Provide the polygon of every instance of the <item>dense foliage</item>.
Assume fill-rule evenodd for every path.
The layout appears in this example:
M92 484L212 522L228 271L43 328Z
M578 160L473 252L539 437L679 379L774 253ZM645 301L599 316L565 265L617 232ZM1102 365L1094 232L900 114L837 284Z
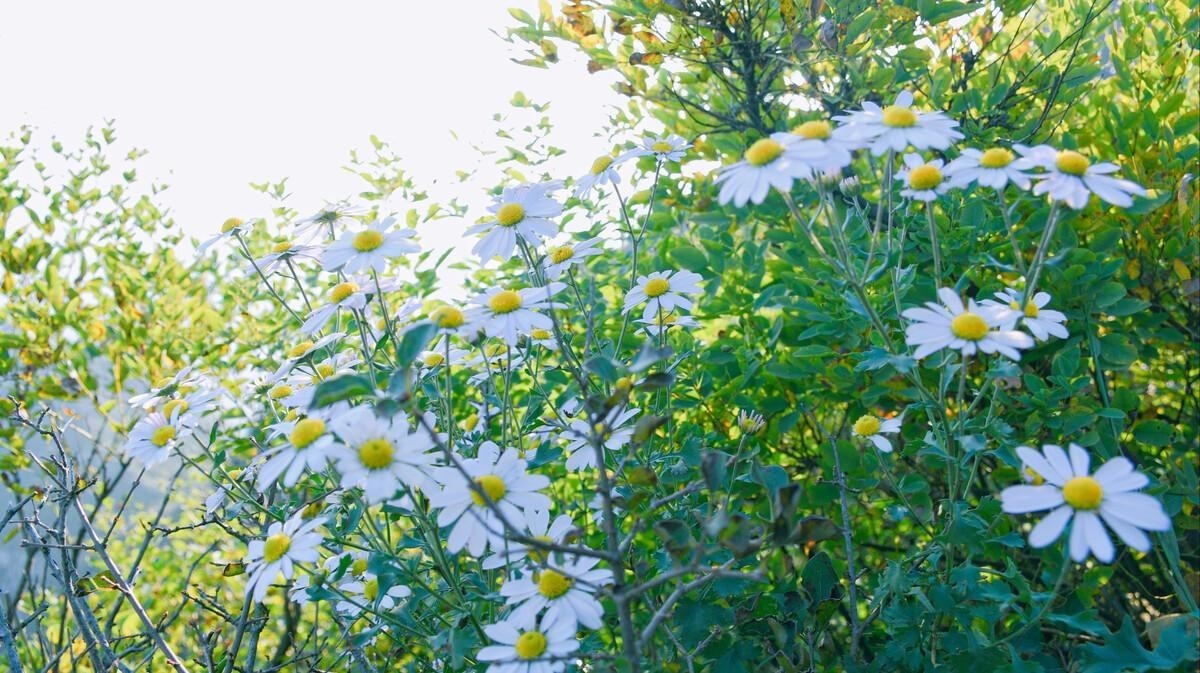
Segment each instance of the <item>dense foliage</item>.
M613 71L630 104L612 117L613 155L579 160L578 178L544 171L556 149L546 107L515 97L503 164L508 176L487 213L432 203L382 141L350 166L366 183L359 198L305 217L287 207L285 184L258 186L278 204L266 218L230 219L191 264L177 260L174 228L128 167L113 175L106 127L77 151L51 148L59 169L46 170L25 131L0 152L0 249L6 295L0 306L0 370L8 399L2 479L14 498L0 525L25 547L20 579L0 604L0 665L17 670L156 670L803 671L1166 671L1195 666L1200 562L1196 337L1200 324L1194 174L1200 145L1195 11L1183 3L1117 4L622 1L514 10L510 39L529 48L528 65L554 67L561 48L586 53L589 71ZM445 252L422 249L412 229L472 224L466 288L444 288Z

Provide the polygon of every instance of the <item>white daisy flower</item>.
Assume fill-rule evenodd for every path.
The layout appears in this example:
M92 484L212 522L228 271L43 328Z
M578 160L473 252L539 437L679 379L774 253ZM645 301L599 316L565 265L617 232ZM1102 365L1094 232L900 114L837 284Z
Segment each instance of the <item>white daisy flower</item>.
M439 331L445 334L453 334L469 341L479 332L478 326L468 323L466 313L456 306L449 304L443 304L433 309L429 314L429 320L438 327Z
M564 433L569 442L565 450L569 453L565 465L568 470L579 470L597 467L596 453L592 443L594 436L598 437L606 450L615 452L625 447L632 438L635 424L632 422L640 410L636 408L623 410L619 407L615 407L606 414L605 418L592 425L585 419L577 419L572 421Z
M604 184L610 184L617 185L620 181L620 177L615 168L614 158L609 155L604 155L597 158L592 164L588 173L577 179L574 194L577 198L582 198L594 188Z
M194 365L188 365L171 377L161 379L155 382L147 392L129 397L130 406L139 406L147 410L151 409L170 398L179 391L198 387L203 382L199 374L193 374Z
M701 327L699 322L690 315L672 312L665 314L656 314L650 318L640 318L635 321L643 325L647 333L656 337L661 333L674 327L678 327L690 330Z
M809 177L812 173L811 167L788 159L785 155L788 144L795 141L795 137L787 133L774 133L771 137L758 140L745 152L743 160L721 169L713 184L720 185L718 200L721 205L733 202L736 207L742 207L748 202L760 205L773 187L782 192L790 192L794 179Z
M531 330L528 338L530 346L538 346L553 351L557 351L558 345L554 335L551 330L536 328Z
M1028 189L1031 183L1028 162L1015 159L1014 152L1002 147L995 147L982 151L972 148L963 149L959 156L946 165L944 173L953 188L964 188L973 183L1000 191L1011 183L1022 189Z
M869 441L881 451L889 453L893 451L893 445L883 434L894 434L900 432L902 425L902 417L886 419L869 414L865 414L856 420L852 428L852 434Z
M279 367L269 379L272 383L278 381L290 372L296 364L309 358L323 349L332 354L335 350L327 347L344 337L345 333L338 332L329 334L315 341L306 339L295 344L285 353L285 358Z
M251 541L245 561L249 579L246 590L255 602L261 603L265 597L270 584L281 574L287 579L291 579L295 573L294 563L314 563L319 560L318 547L323 540L323 536L314 531L325 522L323 518L317 518L306 522L297 514L285 522L274 522L268 529L265 539Z
M330 289L327 294L327 303L313 310L306 318L300 329L303 334L310 335L322 329L336 313L340 309L351 311L364 309L370 296L376 294L380 291L387 292L394 290L397 286L396 281L380 280L378 288L373 278L366 276L359 276L344 280Z
M513 616L536 615L545 610L542 620L543 625L569 624L573 632L580 625L590 629L598 629L602 626L603 608L595 596L596 591L604 585L612 582L612 571L605 569L594 569L600 560L593 557L580 557L564 562L549 561L538 569L519 578L508 579L500 588L500 594L506 598L506 605L514 607Z
M752 435L758 432L766 425L763 416L755 411L744 410L739 410L737 418L737 424L739 429L743 434Z
M667 315L676 309L689 310L693 307L692 301L683 295L700 293L701 289L698 283L704 279L699 274L685 270L678 271L661 271L652 273L647 276L640 276L635 287L626 294L623 313L627 313L636 306L645 302L642 318L648 321L661 313Z
M530 246L539 246L544 239L556 236L559 226L547 218L555 217L562 213L562 205L548 197L548 193L560 187L559 181L505 188L488 210L494 215L486 221L468 228L465 233L469 235L483 233L482 237L471 250L485 263L492 258L510 259L516 249L518 236Z
M553 624L539 623L535 615L526 614L519 616L511 616L504 621L485 627L484 631L496 644L485 646L476 654L476 659L482 662L491 662L485 673L561 673L569 663L568 657L579 648L574 629L565 622Z
M327 271L339 271L348 274L370 270L380 274L385 272L389 260L408 253L420 252L420 246L409 239L416 235L415 230L407 228L392 231L396 221L394 217L378 218L366 228L355 232L346 232L334 242L330 243L321 255L321 265Z
M900 190L901 196L920 201L927 202L933 201L950 189L952 185L946 180L942 170L944 165L942 161L937 159L927 162L919 155L911 152L903 156L904 167L897 173L897 178L906 186Z
M685 139L677 135L672 134L667 136L642 138L641 146L622 153L614 162L619 164L629 160L654 155L659 163L670 161L678 162L683 159L690 145Z
M903 311L902 316L912 321L906 329L907 345L916 347L913 357L919 360L946 347L961 351L964 356L974 355L978 351L988 354L999 353L1014 360L1020 360L1019 350L1033 347L1034 341L1029 335L1014 329L1011 322L1000 317L994 309L979 306L972 300L965 306L955 291L949 288L942 288L937 291L943 305L926 301L926 307L912 308Z
M1068 544L1071 559L1081 563L1091 554L1104 563L1110 563L1115 555L1114 546L1105 528L1105 524L1131 547L1143 552L1150 550L1150 538L1142 531L1166 531L1172 523L1157 499L1137 491L1150 482L1145 475L1135 471L1132 463L1124 457L1116 457L1106 462L1093 473L1089 473L1089 454L1078 445L1069 444L1069 455L1058 445L1044 445L1042 453L1028 446L1017 447L1017 452L1026 467L1045 480L1040 485L1017 485L1006 488L1000 495L1003 511L1013 514L1052 510L1030 531L1029 544L1037 549L1055 542L1073 519Z
M539 311L562 308L563 304L551 302L551 297L566 287L562 282L551 282L547 286L526 288L517 290L500 288L494 288L474 297L471 301L477 306L469 311L468 321L484 331L487 336L501 338L511 346L517 345L519 336L529 334L534 329L552 330L553 320Z
M835 138L855 148L868 148L875 156L881 156L889 150L900 153L910 147L920 150L932 149L945 150L955 141L964 137L957 129L958 123L941 111L923 111L912 108L913 96L910 91L902 91L891 105L883 107L869 101L864 102L861 110L832 117L839 125L832 134Z
M544 262L546 278L550 280L557 280L568 270L573 266L585 264L587 258L602 254L601 238L595 237L573 243L569 242L559 246L552 247L547 251Z
M283 445L271 448L261 454L261 458L265 461L258 473L256 486L261 493L282 477L284 486L293 487L306 468L312 472L320 472L326 467L335 448L334 436L328 425L328 419L348 412L349 405L341 403L318 413L296 421L285 421L277 425L277 430L287 438Z
M154 410L161 411L164 416L177 426L184 427L192 427L198 424L205 414L215 410L215 402L222 393L222 389L198 390L192 389L192 386L183 386L176 389L176 395L168 398L159 398Z
M963 134L955 129L959 124L941 112L920 111L912 109L913 95L908 91L902 91L892 105L883 108L872 102L864 102L862 110L832 118L842 123L833 133L834 137L846 143L867 147L875 156L881 156L889 151L902 152L910 146L918 150L934 149L945 150L956 140L963 138Z
M548 510L552 504L550 498L537 491L549 485L548 476L526 473L527 462L520 458L517 449L507 449L502 453L495 443L488 441L480 445L477 458L462 460L462 465L472 482L455 466L440 467L433 472L433 479L442 485L441 490L428 493L431 506L441 509L436 523L441 527L453 526L447 541L447 550L457 552L465 547L472 556L480 557L489 545L495 552L503 549L504 523L494 510L493 505L511 525L519 529L527 526L525 512ZM491 501L491 506L473 487L481 489Z
M796 139L786 144L784 156L789 161L809 168L809 174L802 177L810 180L818 175L836 173L851 163L853 146L833 137L833 129L831 124L824 120L814 120L801 123L790 132Z
M256 259L254 263L259 272L250 271L251 276L260 272L265 276L269 276L276 268L286 264L287 260L303 258L317 260L320 253L320 246L303 244L299 244L292 241L285 240L275 243L270 252Z
M981 305L996 310L1002 319L1020 323L1026 327L1038 341L1045 341L1052 336L1065 339L1070 335L1063 323L1067 320L1066 315L1056 310L1044 309L1052 298L1047 292L1037 292L1032 299L1026 302L1024 310L1020 307L1021 292L1015 289L1008 288L995 294L999 302L990 299L982 301Z
M1072 150L1057 150L1047 145L1029 147L1022 145L1013 146L1030 164L1045 169L1045 173L1032 176L1038 181L1033 188L1034 195L1048 194L1053 201L1060 201L1077 210L1085 207L1093 193L1106 202L1121 207L1129 207L1133 202L1131 195L1146 196L1146 190L1136 183L1110 176L1120 168L1115 164L1108 162L1092 164L1086 155Z
M158 464L169 457L172 449L180 445L185 427L180 424L177 412L170 418L161 412L152 412L136 423L129 433L124 451L126 456L139 461L148 467Z
M341 584L338 588L345 596L335 604L335 608L339 613L353 617L358 617L365 609L370 609L376 612L385 612L393 610L397 604L398 600L409 596L413 593L409 587L402 585L394 585L388 588L386 592L380 594L380 581L376 575L369 573L363 573L362 579L352 579Z
M417 357L418 370L418 376L423 377L447 364L446 352L444 342L440 341L432 345L430 350L424 351ZM449 351L449 366L463 366L470 358L472 352L461 348L452 347Z
M334 203L327 203L325 207L309 216L300 219L293 223L294 233L298 239L305 240L327 236L332 239L332 232L338 228L348 227L359 223L356 217L368 213L366 207L354 206L345 200Z
M360 405L331 419L329 425L344 445L335 447L332 454L337 461L337 470L342 476L341 484L345 488L362 487L368 503L376 503L392 498L402 486L424 488L427 481L427 472L433 465L436 459L434 438L422 429L410 432L408 416L400 411L389 419L380 418L370 406Z
M559 516L551 523L548 510L533 510L526 513L527 533L529 537L548 543L564 545L570 535L577 529L571 517L565 514ZM509 540L504 540L499 549L493 549L493 553L483 560L482 565L484 569L494 569L514 565L524 560L528 560L537 565L545 563L549 554L542 550Z
M232 217L225 220L220 229L219 233L199 244L196 249L196 256L203 255L209 247L219 242L236 236L246 231L250 228L250 224L240 218Z

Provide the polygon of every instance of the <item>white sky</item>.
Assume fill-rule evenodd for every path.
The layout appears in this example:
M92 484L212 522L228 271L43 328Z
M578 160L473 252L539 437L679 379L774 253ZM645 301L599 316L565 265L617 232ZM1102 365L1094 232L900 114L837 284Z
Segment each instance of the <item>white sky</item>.
M552 143L569 151L557 166L571 174L585 170L593 157L609 149L609 141L594 137L614 105L623 104L604 75L589 75L578 57L544 71L511 62L521 54L493 34L515 24L506 9L521 6L537 16L536 0L378 1L301 2L273 0L192 2L29 0L5 3L0 13L0 63L4 63L4 101L0 103L0 134L6 135L23 123L37 127L43 144L54 134L69 147L80 145L86 126L114 118L121 145L150 150L139 163L139 179L170 184L160 198L183 229L201 240L217 230L225 217L266 215L272 204L247 184L289 177L290 205L305 213L362 189L363 183L343 170L352 148L367 149L370 133L391 144L419 185L455 182L454 170L476 167L480 160L469 143L494 144L492 114L507 111L512 92L522 90L533 100L552 103L549 113L556 127ZM474 183L455 188L477 217L495 172L489 172ZM442 225L420 229L425 247L440 248L457 243L462 228Z

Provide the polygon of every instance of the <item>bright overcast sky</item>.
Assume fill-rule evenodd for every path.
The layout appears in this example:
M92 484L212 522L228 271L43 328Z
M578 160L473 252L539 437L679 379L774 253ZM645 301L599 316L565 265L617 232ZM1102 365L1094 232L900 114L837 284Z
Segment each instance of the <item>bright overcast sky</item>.
M26 124L36 126L44 143L53 134L69 146L79 145L86 126L114 118L121 143L151 152L139 165L141 178L171 185L160 197L186 231L200 239L217 230L225 217L265 215L271 204L247 184L288 177L293 207L305 212L358 191L364 183L342 170L351 149L367 147L370 133L391 144L419 184L454 182L454 171L479 164L469 142L494 143L492 114L507 110L513 91L521 90L534 100L552 102L549 113L557 128L551 142L569 151L562 169L583 171L609 143L594 136L620 98L603 75L589 75L579 59L544 71L512 63L520 54L493 33L514 24L505 8L520 5L536 15L535 0L285 2L277 0L192 2L118 1L111 2L31 0L5 3L0 22L0 63L5 63L5 100L0 106L0 135ZM454 244L461 229L442 226L421 231L427 247ZM464 187L463 202L483 205L482 191L495 181L483 178Z

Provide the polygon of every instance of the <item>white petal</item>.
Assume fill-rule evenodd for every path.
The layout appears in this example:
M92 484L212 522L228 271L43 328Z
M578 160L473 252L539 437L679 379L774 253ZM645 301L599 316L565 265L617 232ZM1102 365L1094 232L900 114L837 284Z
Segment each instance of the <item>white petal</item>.
M1126 521L1145 530L1158 531L1164 531L1170 529L1171 523L1161 503L1153 497L1143 493L1131 492L1124 493L1105 493L1103 498L1102 507L1106 513Z
M1003 490L1000 495L1003 511L1012 514L1018 514L1044 510L1059 506L1064 502L1061 490L1056 486L1046 484L1037 486L1029 485L1019 485L1011 486Z
M1075 526L1082 526L1088 545L1097 559L1104 563L1111 563L1114 557L1115 551L1114 546L1099 518L1094 512L1078 512Z
M1069 477L1061 474L1046 460L1042 453L1028 446L1020 446L1015 450L1023 463L1037 473L1048 482L1055 485L1060 486L1064 485Z
M1042 548L1054 542L1062 533L1064 528L1070 520L1074 511L1068 506L1063 505L1054 510L1040 521L1032 530L1028 539L1030 545L1035 548Z

